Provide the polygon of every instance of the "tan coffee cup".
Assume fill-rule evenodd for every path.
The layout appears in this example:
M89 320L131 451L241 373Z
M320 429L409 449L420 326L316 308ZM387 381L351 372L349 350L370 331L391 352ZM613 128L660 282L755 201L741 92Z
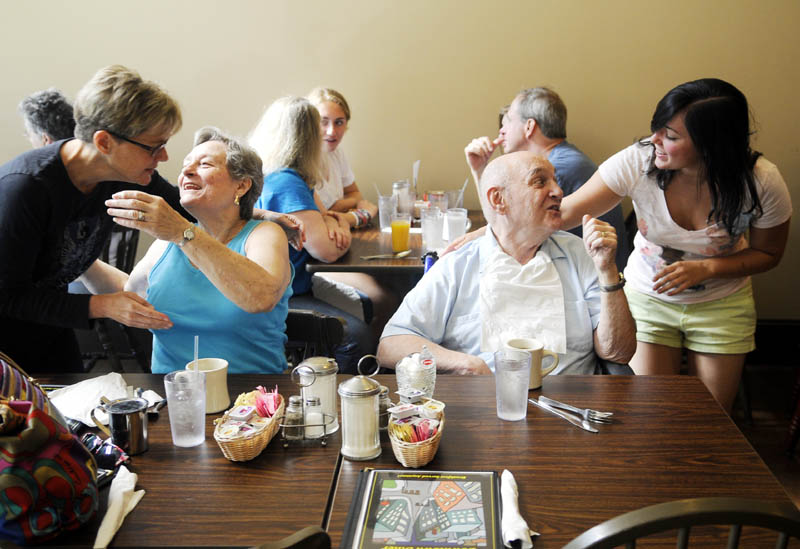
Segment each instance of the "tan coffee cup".
M542 378L555 369L559 362L559 358L557 354L549 350L544 349L544 345L539 340L532 338L512 338L505 341L505 346L510 349L521 350L529 352L531 356L531 368L529 386L529 390L534 389L539 389L542 385ZM542 368L542 360L545 355L553 357L553 361L549 366Z
M217 358L203 358L198 360L199 371L205 376L206 398L206 414L217 413L226 409L230 404L230 398L227 386L227 377L228 363L226 360ZM186 370L195 370L195 363L192 361L186 364Z

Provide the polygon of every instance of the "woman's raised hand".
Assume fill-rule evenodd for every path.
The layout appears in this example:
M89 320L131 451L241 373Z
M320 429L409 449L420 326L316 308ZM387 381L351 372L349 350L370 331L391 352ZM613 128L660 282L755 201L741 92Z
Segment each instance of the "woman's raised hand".
M161 197L148 194L141 191L128 190L115 193L111 199L106 200L105 204L108 208L107 213L113 217L114 222L120 225L141 230L160 240L179 242L187 225L188 221L176 211Z

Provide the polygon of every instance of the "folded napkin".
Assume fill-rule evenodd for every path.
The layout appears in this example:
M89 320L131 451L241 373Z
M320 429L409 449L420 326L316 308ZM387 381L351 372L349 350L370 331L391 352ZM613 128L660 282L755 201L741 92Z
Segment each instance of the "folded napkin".
M145 494L145 490L134 491L138 476L129 470L122 464L118 469L117 473L110 486L107 510L99 528L93 549L103 549L107 547L122 524L125 517L138 503Z
M101 403L101 397L105 396L109 400L134 396L134 389L128 386L121 374L112 372L107 374L90 379L50 392L48 396L59 411L66 417L78 420L90 427L95 427L90 415L91 411ZM163 399L153 390L146 390L142 395L150 406ZM100 423L108 424L107 414L99 408L95 414Z
M521 549L530 549L534 546L530 537L539 535L537 532L530 530L526 522L521 516L519 512L518 501L518 489L517 484L511 472L505 469L501 475L501 491L502 507L501 528L504 544L508 547L512 547L512 541L519 541Z

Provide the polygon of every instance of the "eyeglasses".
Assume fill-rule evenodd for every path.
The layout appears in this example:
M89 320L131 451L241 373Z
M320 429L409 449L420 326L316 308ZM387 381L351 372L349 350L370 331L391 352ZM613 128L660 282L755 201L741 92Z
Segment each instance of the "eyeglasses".
M150 146L136 141L116 133L109 130L105 130L114 137L132 144L141 148L149 152L152 157L156 157L160 152L166 148L166 143L156 146Z

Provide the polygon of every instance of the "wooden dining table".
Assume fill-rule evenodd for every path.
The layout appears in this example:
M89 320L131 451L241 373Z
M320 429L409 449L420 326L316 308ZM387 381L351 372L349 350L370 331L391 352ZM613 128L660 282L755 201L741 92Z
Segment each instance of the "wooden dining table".
M614 423L599 426L597 435L587 432L530 405L526 419L516 422L501 421L496 415L493 378L486 376L441 376L437 378L435 397L445 402L446 425L436 457L425 468L429 470L511 470L519 486L521 514L541 536L536 540L535 549L559 547L594 525L622 513L660 502L703 496L739 496L786 503L792 501L746 439L697 378L685 376L547 376L541 391L532 391L530 396L544 395L577 405L614 412ZM212 422L219 414L209 415L206 443L194 448L177 448L171 444L167 406L150 426L150 450L132 458L131 470L139 475L137 488L146 489L146 495L126 519L110 547L196 546L245 547L280 538L307 525L319 525L328 530L335 547L339 546L359 472L364 468L399 468L386 435L382 434L382 455L365 463L340 457L340 432L330 437L327 447L298 445L284 448L276 437L258 458L242 464L226 460L210 435ZM286 375L228 375L231 396L259 385L276 385L285 397L299 392ZM82 530L59 537L51 546L90 547L105 507L102 501L100 515ZM127 383L163 392L162 375L125 374ZM719 546L719 530L700 531L701 546ZM50 383L71 383L88 376L60 375L40 378ZM761 534L744 531L743 547L761 547ZM376 380L395 391L394 375L377 375ZM654 545L675 547L673 542Z
M410 253L406 258L364 260L362 257L392 253L391 233L387 231L382 232L377 223L365 228L352 231L352 239L349 251L335 262L327 263L312 259L307 263L306 268L309 272L357 272L373 274L384 274L405 275L422 274L424 270L424 265L422 259L424 252L421 233L417 231L410 234L409 243ZM480 210L468 210L468 216L472 230L485 226L486 222ZM419 228L418 221L412 228Z
M340 436L338 432L328 437L327 446L312 441L283 448L279 433L256 459L245 462L233 462L226 459L213 437L213 420L221 417L222 413L206 415L206 441L198 447L180 448L172 444L167 406L161 410L159 419L149 422L149 449L140 455L132 456L129 469L138 475L137 489L144 489L147 493L127 517L110 547L131 548L185 546L200 547L249 547L284 537L306 526L322 524L326 520L331 490L340 460ZM228 388L232 401L241 393L255 389L259 385L270 389L277 385L284 398L300 392L288 375L228 375ZM52 542L53 546L92 547L106 506L109 489L101 489L101 508L97 516L82 529L61 536ZM154 390L164 396L163 375L125 373L124 378L130 386ZM39 376L39 380L46 383L70 384L93 376L86 374L72 375Z

